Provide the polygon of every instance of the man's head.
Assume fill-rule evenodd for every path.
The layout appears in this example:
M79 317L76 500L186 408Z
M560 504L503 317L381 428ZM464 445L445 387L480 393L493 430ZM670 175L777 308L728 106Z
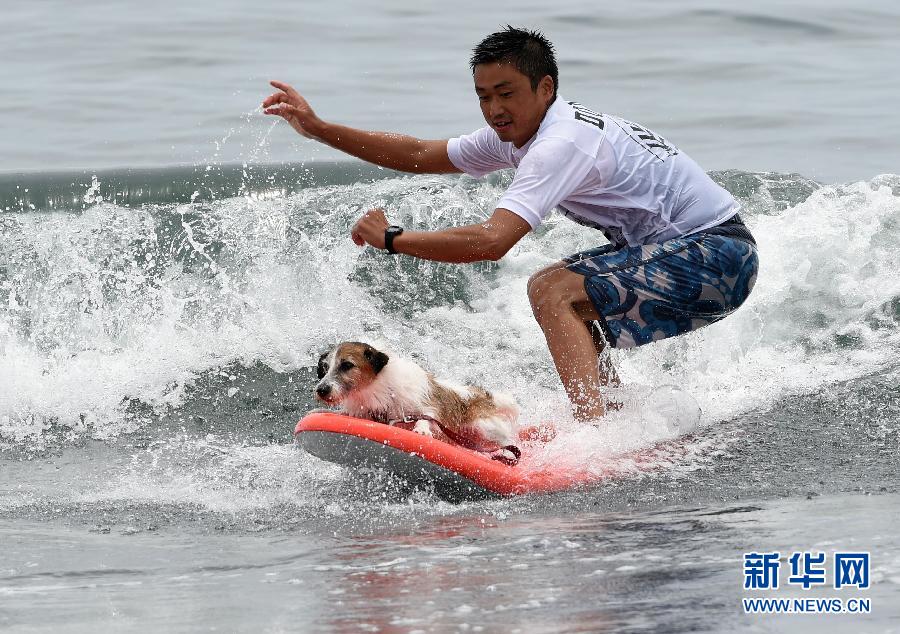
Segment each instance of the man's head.
M549 106L557 96L558 72L552 44L540 33L507 26L505 30L491 34L474 48L470 63L475 83L475 87L485 119L503 141L511 141L518 147L524 145L536 132Z

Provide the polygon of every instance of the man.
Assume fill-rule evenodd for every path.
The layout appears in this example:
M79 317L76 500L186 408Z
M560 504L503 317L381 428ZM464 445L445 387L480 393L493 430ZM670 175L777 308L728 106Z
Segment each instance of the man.
M737 215L740 206L684 153L643 126L613 116L598 113L557 96L558 73L552 44L540 33L508 27L485 38L474 50L470 62L476 91L487 126L471 134L448 140L423 140L397 134L365 131L324 122L292 87L274 80L271 84L280 91L263 100L264 112L283 117L301 134L383 167L417 173L466 173L478 177L495 170L517 167L515 178L485 223L427 232L408 231L389 225L383 209L370 209L355 225L350 234L355 243L426 259L458 263L499 259L556 208L574 221L601 232L610 244L574 255L535 273L528 282L529 300L577 419L590 422L604 415L607 407L601 390L619 382L605 352L608 346L627 348L691 331L726 316L744 302L754 284L758 263L754 239Z

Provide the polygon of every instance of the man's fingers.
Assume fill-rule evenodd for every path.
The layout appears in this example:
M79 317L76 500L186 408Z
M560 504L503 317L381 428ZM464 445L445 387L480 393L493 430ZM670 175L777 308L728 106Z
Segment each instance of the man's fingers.
M292 107L290 104L281 103L277 103L268 105L264 103L263 106L267 113L277 114L290 111Z
M282 103L274 107L265 108L264 113L269 114L278 115L286 118L289 117L294 116L296 107L290 104Z
M359 223L355 224L351 230L351 238L354 243L358 246L364 246L365 242L359 233Z
M286 109L282 108L268 108L263 111L265 114L279 116L286 118L286 119L291 116L290 112L286 111Z
M270 81L270 85L283 91L291 96L300 96L297 92L293 87L288 84L279 81L273 80Z
M289 97L285 93L281 92L279 93L275 93L266 98L262 103L262 107L269 107L275 104L280 103L285 103Z

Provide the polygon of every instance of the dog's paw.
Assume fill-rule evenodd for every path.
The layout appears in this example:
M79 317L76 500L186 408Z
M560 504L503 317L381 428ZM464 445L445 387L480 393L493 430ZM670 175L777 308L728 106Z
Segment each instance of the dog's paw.
M433 432L431 426L431 422L427 420L419 419L415 424L412 430L416 433L429 437L433 437Z
M518 462L521 456L521 452L516 446L510 445L494 451L490 455L491 459L499 461L509 466L515 466Z

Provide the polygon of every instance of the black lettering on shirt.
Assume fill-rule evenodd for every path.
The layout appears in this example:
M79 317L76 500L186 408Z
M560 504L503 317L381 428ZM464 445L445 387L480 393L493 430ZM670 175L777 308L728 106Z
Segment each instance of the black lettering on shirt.
M618 117L611 117L612 120L636 142L649 152L661 160L674 155L678 154L678 149L660 136L641 125Z
M663 138L641 125L618 117L610 117L629 137L660 160L678 154L678 149ZM592 110L577 102L568 102L575 111L575 119L594 125L603 130L604 126L604 115Z
M575 111L575 116L576 120L580 120L596 126L602 130L604 129L603 115L599 113L595 112L576 102L569 102Z

